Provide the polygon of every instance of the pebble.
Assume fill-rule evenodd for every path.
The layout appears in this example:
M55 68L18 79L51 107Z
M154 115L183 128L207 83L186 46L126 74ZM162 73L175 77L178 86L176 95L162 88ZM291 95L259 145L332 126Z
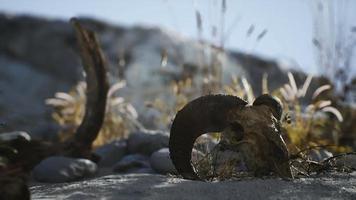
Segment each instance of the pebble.
M98 155L100 158L100 160L98 164L99 167L111 167L116 163L122 159L127 153L127 141L125 140L117 140L110 143L104 145L98 148L94 151L94 154Z
M157 172L162 174L166 174L170 173L175 174L177 173L177 171L174 166L171 160L168 148L163 148L153 153L150 158L150 163L153 169Z
M167 148L163 148L153 153L150 158L150 162L152 169L153 169L157 172L163 174L176 174L177 172L170 157L169 149ZM194 162L198 160L204 156L205 155L201 152L197 150L193 149L192 154L192 161Z
M89 160L85 159L78 159L60 156L53 156L47 158L39 163L33 170L33 175L34 179L40 182L56 183L65 182L75 181L83 178L90 177L96 174L97 170L97 165L93 162Z

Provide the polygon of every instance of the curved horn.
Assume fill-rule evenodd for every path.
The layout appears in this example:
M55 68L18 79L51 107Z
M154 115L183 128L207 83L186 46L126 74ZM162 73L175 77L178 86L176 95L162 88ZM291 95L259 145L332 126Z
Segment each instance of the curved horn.
M71 156L86 156L88 149L90 151L92 143L96 138L100 130L104 120L107 96L109 85L106 73L106 66L107 64L95 33L84 28L80 24L76 18L72 18L71 21L75 29L80 49L80 54L83 66L86 73L86 80L87 86L86 93L87 101L86 99L85 113L82 122L78 128L74 137L74 144L71 144L74 149L70 154L80 154Z
M278 120L280 120L282 115L283 109L281 101L276 97L274 97L268 94L264 94L260 96L253 102L253 106L265 105L272 109L273 116Z
M171 129L169 144L170 156L174 165L177 170L184 178L194 180L200 179L195 172L191 163L191 153L195 140L201 135L210 132L218 132L223 130L228 124L227 116L229 111L235 108L242 108L248 103L236 96L224 95L207 95L196 99L187 104L185 107L178 112L173 122Z

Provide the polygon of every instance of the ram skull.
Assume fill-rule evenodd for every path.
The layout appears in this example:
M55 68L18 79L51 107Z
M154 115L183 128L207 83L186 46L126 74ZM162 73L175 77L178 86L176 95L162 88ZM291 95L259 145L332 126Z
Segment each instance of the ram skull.
M195 171L191 161L191 154L195 140L202 134L214 132L222 132L221 143L226 146L242 155L242 159L249 171L253 172L255 176L262 176L273 172L283 178L292 178L289 162L289 153L280 131L280 121L282 113L282 105L278 99L266 94L259 97L250 105L245 101L235 96L225 95L209 95L197 98L186 105L178 112L172 124L169 143L170 156L175 167L180 175L187 179L197 180L201 180Z

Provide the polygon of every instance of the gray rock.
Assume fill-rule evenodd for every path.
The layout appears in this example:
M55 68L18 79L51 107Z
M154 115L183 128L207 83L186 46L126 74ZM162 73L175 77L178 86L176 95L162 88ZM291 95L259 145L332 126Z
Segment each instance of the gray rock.
M140 154L131 154L133 155L128 155L123 158L117 163L114 165L113 170L114 172L125 173L152 173L154 172L151 168L148 157Z
M8 141L16 139L19 137L21 137L27 140L28 141L32 140L31 139L31 137L27 132L21 131L16 131L12 132L0 133L0 141Z
M153 153L150 158L150 162L152 169L153 169L157 172L162 174L166 174L170 173L172 174L176 174L177 172L174 166L170 157L169 149L167 148L163 148ZM193 149L192 154L192 160L193 162L197 161L203 157L204 157L204 154L201 152L195 149Z
M177 173L177 172L174 166L170 157L169 150L168 148L163 148L153 153L150 158L150 162L152 169L159 173L164 174L172 173L173 174Z
M97 165L91 161L86 159L77 159L60 156L54 156L48 158L44 160L35 167L33 171L33 176L35 180L42 182L48 182L52 183L67 182L73 181L92 176L97 172Z
M154 152L162 148L167 147L168 147L169 138L168 133L167 133L160 131L156 131L142 130L137 132L129 134L128 143L128 150L130 154L135 154L137 153L149 156Z
M100 160L98 164L99 167L110 167L112 166L119 161L126 155L127 151L127 141L125 140L117 140L107 144L106 144L100 147L93 152L100 157Z

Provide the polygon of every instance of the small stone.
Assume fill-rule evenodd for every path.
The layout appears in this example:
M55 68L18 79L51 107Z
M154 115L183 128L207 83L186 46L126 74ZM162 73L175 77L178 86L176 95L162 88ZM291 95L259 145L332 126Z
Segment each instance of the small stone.
M89 160L85 159L76 159L67 157L59 156L53 156L46 159L42 161L34 168L33 172L33 176L37 181L44 182L55 183L64 182L68 182L73 181L92 176L97 172L97 165L93 162Z
M161 131L141 130L141 131L130 134L129 138L128 139L128 150L130 154L137 154L137 153L149 156L154 152L160 149L168 146L169 141L169 137L167 133Z
M125 140L117 140L107 144L106 144L98 148L94 151L94 154L98 155L100 158L100 160L98 164L99 167L110 167L112 166L119 161L126 155L127 151L127 141Z
M114 172L125 173L152 173L153 171L151 168L148 157L140 154L131 154L133 155L128 155L122 158L119 162L114 165L113 170Z
M169 149L167 148L163 148L153 153L150 158L150 163L153 169L157 172L162 174L166 174L170 173L175 174L177 173L177 171L174 166L170 157Z
M177 174L177 171L174 166L170 157L170 153L168 148L163 148L153 153L150 158L150 162L152 169L153 169L157 172L162 174L166 174L170 173L173 174ZM199 160L200 158L204 157L204 154L201 152L195 149L193 149L192 154L192 161L195 162Z

